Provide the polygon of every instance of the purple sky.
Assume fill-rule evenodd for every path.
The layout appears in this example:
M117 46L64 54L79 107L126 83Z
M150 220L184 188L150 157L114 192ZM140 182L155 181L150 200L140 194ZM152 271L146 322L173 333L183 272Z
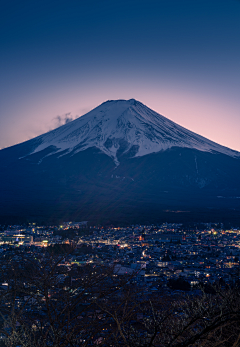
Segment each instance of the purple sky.
M7 2L2 8L0 26L3 38L0 50L0 149L30 139L61 124L59 116L70 119L83 114L107 100L116 99L137 99L164 116L189 129L225 146L240 151L240 0L173 0L145 1L141 0L117 1L53 1L25 1L23 5L16 1L15 6Z

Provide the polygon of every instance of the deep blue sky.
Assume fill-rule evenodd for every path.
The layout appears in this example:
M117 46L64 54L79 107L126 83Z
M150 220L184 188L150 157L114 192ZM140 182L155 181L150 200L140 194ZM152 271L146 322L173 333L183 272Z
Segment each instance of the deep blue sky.
M108 99L137 99L151 108L182 125L221 144L240 151L240 0L122 0L34 1L12 1L2 0L0 9L0 148L20 142L49 130L60 124L57 116L64 118L66 113L71 113L68 118L79 116Z

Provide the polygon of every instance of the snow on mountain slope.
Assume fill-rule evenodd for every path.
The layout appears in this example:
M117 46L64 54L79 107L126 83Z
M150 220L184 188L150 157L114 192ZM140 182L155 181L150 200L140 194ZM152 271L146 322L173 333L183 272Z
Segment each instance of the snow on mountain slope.
M138 101L132 99L130 100L123 100L109 101L105 102L88 113L71 122L56 129L40 136L37 138L40 143L31 154L38 152L50 146L54 146L58 155L64 155L68 153L74 154L91 147L97 147L104 153L113 158L116 164L119 164L117 156L120 148L124 148L124 154L134 148L135 157L142 156L152 153L166 150L172 147L193 148L201 151L222 153L234 157L239 157L240 153L213 142L178 125L172 121L153 111Z

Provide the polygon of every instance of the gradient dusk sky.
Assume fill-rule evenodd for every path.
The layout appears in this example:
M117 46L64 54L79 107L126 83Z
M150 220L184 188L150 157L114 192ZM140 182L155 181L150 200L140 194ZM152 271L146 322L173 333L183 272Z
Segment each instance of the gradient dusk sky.
M0 149L27 140L62 124L66 118L71 119L82 115L106 100L117 99L137 99L152 109L181 125L227 147L240 151L240 1L236 0L79 0L40 0L1 0L0 10Z

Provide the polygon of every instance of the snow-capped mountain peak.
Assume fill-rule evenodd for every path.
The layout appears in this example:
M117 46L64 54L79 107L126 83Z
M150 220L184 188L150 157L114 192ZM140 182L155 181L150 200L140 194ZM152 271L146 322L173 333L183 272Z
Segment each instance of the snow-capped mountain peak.
M50 146L54 146L55 150L54 153L58 152L60 156L69 153L73 154L95 146L108 156L112 157L117 166L119 164L118 153L127 153L131 150L133 157L143 156L151 153L163 151L173 147L192 148L202 151L222 153L234 157L239 157L240 153L211 141L180 126L170 120L150 109L138 101L131 99L129 100L115 100L105 102L88 113L69 123L38 137L38 145L32 153L36 153Z

